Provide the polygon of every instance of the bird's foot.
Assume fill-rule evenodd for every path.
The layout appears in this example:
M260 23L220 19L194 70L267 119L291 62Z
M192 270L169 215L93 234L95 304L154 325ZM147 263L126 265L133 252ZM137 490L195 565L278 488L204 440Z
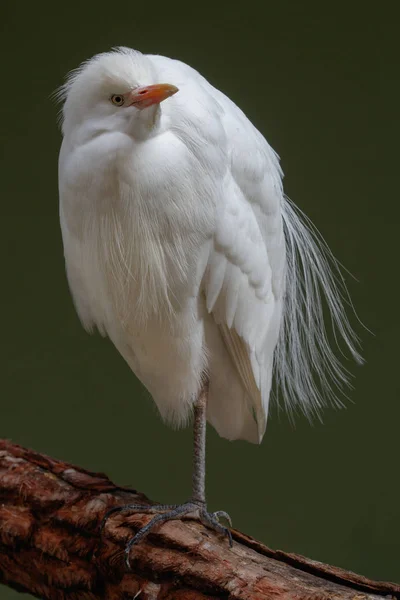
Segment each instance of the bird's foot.
M223 518L229 523L229 527L233 526L229 515L224 511L218 511L211 513L207 511L205 503L194 501L189 501L179 505L148 505L132 504L114 507L105 514L101 524L101 531L103 531L106 522L111 515L118 512L134 512L150 514L156 515L130 539L125 549L125 563L130 570L130 550L148 535L152 531L154 527L167 521L177 519L187 515L191 515L196 516L206 527L224 535L228 537L230 548L233 544L232 535L229 528L222 525L218 519Z

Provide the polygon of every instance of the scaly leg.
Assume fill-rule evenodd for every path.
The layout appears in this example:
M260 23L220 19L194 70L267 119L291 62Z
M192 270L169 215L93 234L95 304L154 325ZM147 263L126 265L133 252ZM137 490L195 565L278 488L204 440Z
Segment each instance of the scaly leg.
M131 548L142 540L151 532L154 527L167 521L179 518L185 515L192 514L196 515L205 526L227 536L231 547L232 545L232 536L230 530L219 523L219 517L225 518L231 527L231 519L225 511L217 511L211 514L207 511L205 495L205 460L206 438L206 416L208 385L203 388L194 407L194 421L193 430L194 436L193 459L192 494L191 500L180 505L149 505L132 504L114 507L106 513L101 525L102 530L106 521L115 512L127 512L154 513L156 516L137 532L135 536L129 541L125 549L125 560L128 568L130 568L129 556Z

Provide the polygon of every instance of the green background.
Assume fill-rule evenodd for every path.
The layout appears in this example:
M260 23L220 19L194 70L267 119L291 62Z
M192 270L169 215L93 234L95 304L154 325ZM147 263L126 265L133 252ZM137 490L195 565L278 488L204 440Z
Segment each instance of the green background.
M380 1L372 11L365 2L332 3L264 2L227 3L113 2L99 0L95 3L16 3L2 8L1 26L2 68L1 120L2 182L0 232L1 282L1 377L0 436L94 470L106 471L119 484L131 484L159 501L172 502L187 499L190 490L191 430L175 432L164 426L140 385L109 342L83 332L74 311L66 283L58 221L57 158L61 137L56 125L57 109L49 97L67 72L89 56L121 44L182 59L192 65L241 106L282 157L286 192L315 222L338 257L359 281L347 281L358 313L374 335L360 329L366 366L353 368L355 388L345 411L326 410L323 425L299 418L294 428L284 416L273 410L262 447L226 442L209 430L207 483L209 508L228 510L236 527L272 546L351 569L374 578L395 580L400 578L398 431L400 416L398 346L398 232L399 228L397 112L398 58L395 54L397 27L393 6ZM0 600L16 599L19 595L0 586Z

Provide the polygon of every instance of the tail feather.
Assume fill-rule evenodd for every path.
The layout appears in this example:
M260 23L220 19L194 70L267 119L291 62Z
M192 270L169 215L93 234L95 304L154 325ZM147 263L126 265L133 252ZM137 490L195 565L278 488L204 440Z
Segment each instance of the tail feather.
M305 214L286 197L282 207L287 259L286 287L283 316L279 339L274 357L276 383L281 392L286 410L292 415L299 407L309 418L319 416L321 408L329 401L338 406L343 405L336 392L343 393L350 384L350 374L334 353L330 345L324 321L324 304L329 311L335 338L338 344L340 338L358 364L364 362L358 351L359 339L352 328L346 314L345 305L352 306L340 266L321 235Z

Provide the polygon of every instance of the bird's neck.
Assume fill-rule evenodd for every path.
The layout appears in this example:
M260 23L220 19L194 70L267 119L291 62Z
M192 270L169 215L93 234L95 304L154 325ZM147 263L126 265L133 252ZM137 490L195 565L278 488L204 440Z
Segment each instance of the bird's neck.
M161 120L161 110L160 105L157 104L149 107L136 113L130 124L132 137L139 140L143 140L156 135L159 129Z

